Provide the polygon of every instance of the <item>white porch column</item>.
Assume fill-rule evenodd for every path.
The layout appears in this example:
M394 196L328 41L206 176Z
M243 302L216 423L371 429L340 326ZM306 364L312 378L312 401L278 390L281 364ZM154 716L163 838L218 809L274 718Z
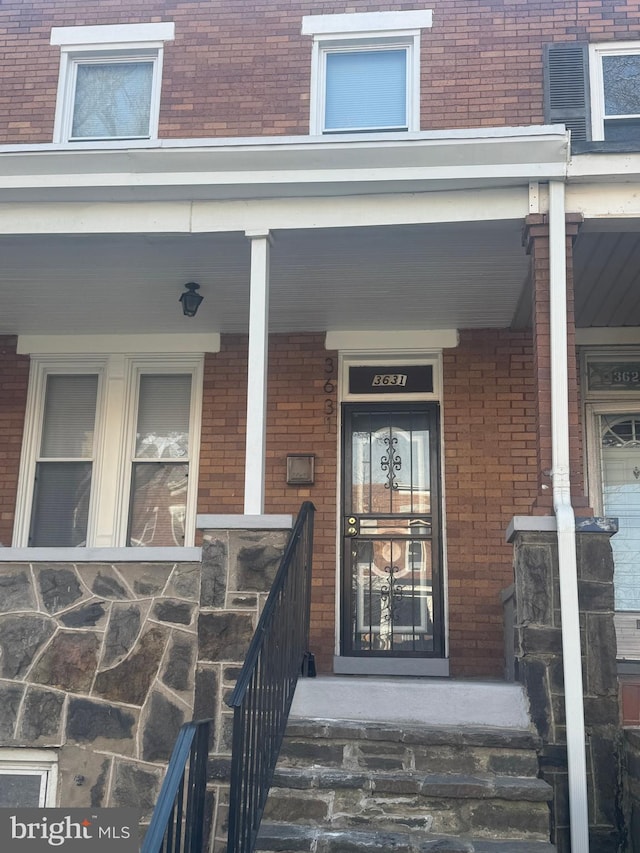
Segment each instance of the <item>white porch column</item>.
M244 232L251 242L250 301L247 399L246 448L245 459L244 514L249 515L260 515L264 513L266 428L266 407L268 352L269 270L269 254L271 238L268 230Z
M549 186L550 318L552 433L552 466L553 500L557 523L558 553L564 675L571 849L585 853L589 850L589 825L586 770L584 708L578 594L575 521L570 492L568 373L565 189L564 183L551 181Z

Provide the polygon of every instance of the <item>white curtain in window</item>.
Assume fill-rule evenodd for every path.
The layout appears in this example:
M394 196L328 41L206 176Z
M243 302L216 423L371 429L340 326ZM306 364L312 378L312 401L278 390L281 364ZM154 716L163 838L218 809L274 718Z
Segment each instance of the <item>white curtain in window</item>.
M325 130L370 129L403 129L407 127L407 51L403 49L363 50L326 53L325 104Z
M40 452L36 468L29 543L33 546L64 547L86 545L86 539L93 466L94 436L98 380L96 374L80 375L51 375L47 377Z
M133 61L106 63L78 63L71 137L76 139L89 138L144 138L149 136L151 97L154 65L152 61Z
M132 474L127 544L131 546L182 546L184 540L189 464L189 433L191 390L191 374L171 375L145 374L140 377L135 452Z

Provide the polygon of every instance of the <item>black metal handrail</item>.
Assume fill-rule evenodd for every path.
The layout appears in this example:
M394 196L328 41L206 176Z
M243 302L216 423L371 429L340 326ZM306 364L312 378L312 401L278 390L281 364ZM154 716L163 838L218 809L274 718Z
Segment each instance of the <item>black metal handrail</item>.
M157 803L141 848L142 853L203 853L204 815L210 726L211 720L189 722L181 726L171 757Z
M234 691L227 703L234 711L228 839L227 853L253 853L255 843L281 745L298 677L309 660L308 648L314 508L312 503L306 501L302 506L253 638Z

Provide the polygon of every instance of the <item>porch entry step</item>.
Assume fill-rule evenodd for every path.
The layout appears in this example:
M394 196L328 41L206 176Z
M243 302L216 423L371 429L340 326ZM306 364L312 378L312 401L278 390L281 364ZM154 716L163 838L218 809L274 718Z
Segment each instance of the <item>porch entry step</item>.
M449 837L430 833L386 832L353 829L337 830L262 822L256 850L278 853L555 853L555 846L545 841L494 840L469 837Z
M433 726L468 726L523 730L531 728L528 700L521 685L501 682L452 680L433 678L391 678L341 675L299 680L291 710L291 720L306 718L376 722L411 723Z
M531 730L409 724L293 718L289 721L263 820L269 831L262 843L277 836L285 847L261 848L317 853L339 851L395 850L401 853L420 851L517 851L554 849L544 845L549 839L549 802L553 794L549 785L537 777L540 740Z

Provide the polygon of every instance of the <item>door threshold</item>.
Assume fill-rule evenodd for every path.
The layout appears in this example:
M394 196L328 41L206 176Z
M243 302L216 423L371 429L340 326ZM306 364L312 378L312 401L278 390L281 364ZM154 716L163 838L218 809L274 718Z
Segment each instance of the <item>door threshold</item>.
M334 656L333 663L333 673L338 674L398 676L419 676L446 677L450 676L449 665L449 659L441 658L406 658L358 657Z

